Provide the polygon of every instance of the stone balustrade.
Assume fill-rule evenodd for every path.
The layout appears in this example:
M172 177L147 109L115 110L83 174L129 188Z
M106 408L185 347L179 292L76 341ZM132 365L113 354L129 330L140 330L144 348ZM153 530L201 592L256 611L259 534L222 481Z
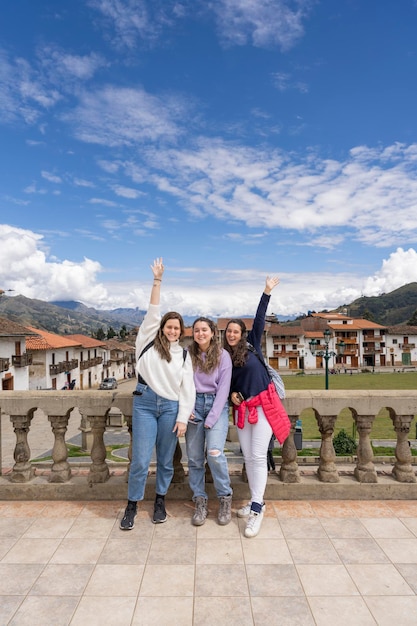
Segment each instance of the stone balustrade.
M282 462L275 476L269 479L268 488L272 489L272 480L278 489L273 496L286 498L319 497L326 498L375 497L417 498L416 476L409 441L410 427L417 413L417 391L408 391L289 391L284 402L292 424L292 431L282 448ZM126 497L127 467L117 476L111 475L106 456L104 436L110 410L115 407L121 411L131 433L132 394L121 390L107 391L72 391L50 391L0 392L1 420L10 419L16 438L14 449L14 466L0 476L0 499L69 499ZM359 439L356 457L349 480L359 486L350 497L348 488L340 484L347 481L339 472L333 442L333 435L338 416L345 407L350 410ZM321 437L321 444L314 479L304 480L294 440L294 432L296 421L305 409L313 409ZM90 454L91 462L86 475L74 477L68 457L65 435L75 407L81 415L83 423L89 426L92 441ZM382 408L387 410L393 425L391 439L396 440L395 459L392 469L381 478L376 470L370 436L373 422ZM35 465L31 460L31 424L34 412L39 409L47 416L53 435L52 459L49 473L39 476ZM186 479L179 454L175 460L176 472L171 490L180 493L180 486ZM240 479L243 483L242 477L235 479L234 492Z

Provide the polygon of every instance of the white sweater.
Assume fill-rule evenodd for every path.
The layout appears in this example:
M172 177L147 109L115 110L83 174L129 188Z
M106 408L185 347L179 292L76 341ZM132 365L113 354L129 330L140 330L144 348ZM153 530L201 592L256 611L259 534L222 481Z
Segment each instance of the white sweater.
M160 357L153 346L139 359L141 353L144 347L154 339L158 331L161 319L160 306L150 304L136 339L136 373L140 375L154 392L161 397L179 402L177 421L187 423L194 408L196 396L192 363L189 353L184 361L183 349L178 342L170 342L170 351L172 358L169 363Z

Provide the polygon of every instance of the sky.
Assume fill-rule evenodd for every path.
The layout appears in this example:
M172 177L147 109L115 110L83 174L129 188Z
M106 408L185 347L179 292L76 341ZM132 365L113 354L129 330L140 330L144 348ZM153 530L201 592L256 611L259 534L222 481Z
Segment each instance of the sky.
M254 314L267 275L279 275L280 283L273 292L268 312L285 317L342 306L361 296L376 296L417 280L417 0L43 0L2 0L0 35L0 289L7 290L2 297L24 296L48 301L77 300L96 308L147 307L152 281L151 262L159 256L165 261L162 307L188 315L223 317Z

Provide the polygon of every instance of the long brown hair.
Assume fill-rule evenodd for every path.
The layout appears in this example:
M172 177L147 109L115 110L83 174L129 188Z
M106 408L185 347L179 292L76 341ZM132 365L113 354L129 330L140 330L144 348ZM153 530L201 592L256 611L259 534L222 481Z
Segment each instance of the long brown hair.
M178 320L180 324L180 335L179 339L183 338L184 332L184 322L182 316L176 312L172 311L167 313L162 317L158 331L154 341L154 347L162 359L167 360L165 361L170 362L172 358L170 351L170 343L163 333L164 326L169 320L174 319Z
M205 317L198 317L193 323L192 327L193 331L197 322L205 322L213 333L209 346L207 350L205 359L203 361L202 354L203 354L200 347L197 342L193 339L193 341L189 348L189 352L191 357L194 370L200 369L199 370L205 373L211 373L219 364L221 356L221 347L217 339L217 326L213 321Z
M242 319L236 318L228 321L224 334L223 341L223 346L229 353L231 357L233 366L240 367L246 365L247 355L247 329L245 324ZM230 346L227 341L226 334L228 326L233 323L239 325L241 329L242 334L240 339L237 345L233 347Z

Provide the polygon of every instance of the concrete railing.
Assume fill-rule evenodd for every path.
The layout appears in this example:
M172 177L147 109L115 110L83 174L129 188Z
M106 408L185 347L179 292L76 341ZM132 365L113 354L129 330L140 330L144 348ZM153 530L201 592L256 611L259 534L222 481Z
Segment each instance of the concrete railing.
M96 499L125 498L126 492L128 461L124 464L118 476L111 475L104 440L109 415L114 407L121 411L131 433L132 392L114 391L52 391L0 392L1 421L10 420L15 434L12 467L2 469L0 480L0 499L73 499L90 497ZM347 497L344 490L336 488L342 481L333 444L333 434L338 416L343 409L349 409L358 434L358 445L351 479L363 488L356 497L384 497L376 488L381 479L377 471L370 438L373 422L382 409L386 409L392 421L392 437L395 441L395 457L389 477L389 485L384 489L385 497L417 498L416 476L408 438L411 425L417 413L417 391L291 391L284 402L292 424L292 431L282 448L282 462L273 480L282 487L274 496L287 498L302 497L309 491L301 487L289 487L303 484L303 474L300 470L294 436L296 421L305 409L313 409L321 437L315 482L327 486L314 497L330 498ZM84 476L74 476L69 462L65 436L75 408L89 434L91 442L90 464ZM36 410L40 410L47 416L53 436L52 458L48 472L40 474L31 459L31 423ZM179 486L186 480L179 453L176 459L176 472L172 488L180 493ZM394 485L402 485L401 489L392 490Z

